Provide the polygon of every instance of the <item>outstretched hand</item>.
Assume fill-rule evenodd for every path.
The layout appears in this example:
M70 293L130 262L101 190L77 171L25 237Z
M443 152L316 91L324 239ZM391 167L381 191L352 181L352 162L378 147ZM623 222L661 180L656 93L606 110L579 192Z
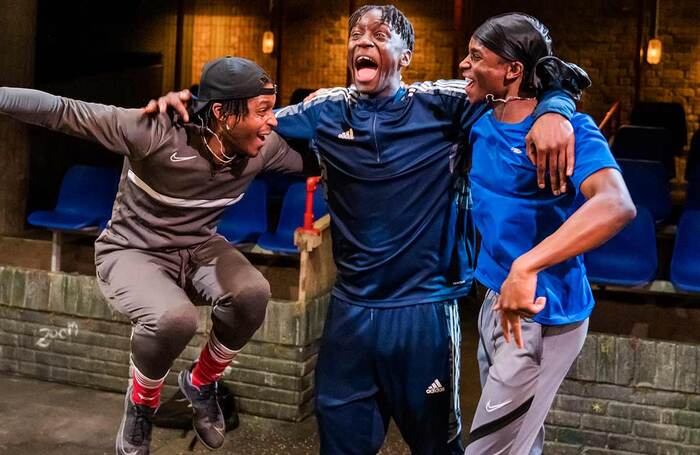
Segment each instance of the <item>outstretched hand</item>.
M537 166L537 181L540 188L545 188L545 174L548 166L552 193L556 195L566 192L567 188L567 177L573 176L574 162L574 152L575 140L571 123L559 114L553 113L546 113L536 120L526 138L526 144L527 154L532 163Z
M156 100L150 100L148 104L143 109L145 115L153 115L166 112L169 108L175 110L185 122L189 122L189 115L187 111L187 107L192 98L191 91L184 89L178 92L170 92Z
M506 279L502 284L499 297L493 308L500 313L500 319L505 341L510 343L511 331L517 347L524 348L522 337L520 317L531 317L543 310L546 303L546 297L534 298L537 284L537 273L520 269L515 261Z

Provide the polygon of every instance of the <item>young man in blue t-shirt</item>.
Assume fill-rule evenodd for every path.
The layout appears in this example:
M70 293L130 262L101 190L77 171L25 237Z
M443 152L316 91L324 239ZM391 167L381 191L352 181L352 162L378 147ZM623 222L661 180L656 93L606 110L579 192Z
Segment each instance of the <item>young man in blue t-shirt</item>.
M557 76L565 86L584 87L591 83L583 71L554 57L547 28L531 16L514 13L490 18L476 30L470 42L468 55L459 66L468 82L466 90L471 104L487 99L495 107L475 123L470 132L473 155L471 173L474 221L483 238L474 277L489 289L479 315L479 361L483 391L473 422L466 454L506 453L511 454L541 454L544 434L544 421L557 390L583 344L594 302L581 254L605 242L635 216L635 209L606 141L589 116L577 112L571 119L576 141L576 159L569 192L557 195L538 189L536 170L525 154L525 137L532 124L542 82ZM516 343L509 343L512 333Z

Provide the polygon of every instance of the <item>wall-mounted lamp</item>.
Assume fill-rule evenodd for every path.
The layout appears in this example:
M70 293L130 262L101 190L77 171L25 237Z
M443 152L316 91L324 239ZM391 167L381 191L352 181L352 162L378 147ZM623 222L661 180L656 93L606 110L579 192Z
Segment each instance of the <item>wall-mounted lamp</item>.
M268 30L263 33L262 44L262 52L265 54L271 54L274 50L274 33Z
M662 51L662 44L661 40L657 38L649 39L646 56L647 63L654 65L660 63L661 59Z
M654 65L660 63L662 54L662 42L658 37L659 15L659 0L655 0L653 22L652 37L648 43L646 57L647 63Z

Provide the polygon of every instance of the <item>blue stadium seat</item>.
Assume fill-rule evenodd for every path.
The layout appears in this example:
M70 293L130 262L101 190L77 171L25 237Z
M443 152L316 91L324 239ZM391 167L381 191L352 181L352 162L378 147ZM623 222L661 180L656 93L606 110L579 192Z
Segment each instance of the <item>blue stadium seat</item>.
M119 171L113 168L81 165L77 165L69 168L62 181L56 206L53 210L32 212L28 217L29 224L52 230L52 246L51 271L60 271L62 232L81 232L90 233L99 231L105 227L111 216L111 212L119 182Z
M306 191L306 183L295 183L290 186L284 198L281 211L278 227L274 233L265 233L258 240L258 245L265 249L280 253L286 253L290 254L299 252L293 242L294 238L294 231L303 225L305 207ZM313 210L315 219L319 218L328 212L322 189L320 188L314 192L314 203Z
M32 212L28 218L29 224L57 231L79 231L89 229L97 229L109 220L119 181L119 172L114 168L80 165L70 167L62 181L56 206L53 210Z
M693 180L688 182L686 197L685 205L684 206L686 210L700 210L700 180Z
M606 285L637 286L647 284L655 279L658 264L657 259L655 224L651 215L645 208L637 206L637 217L614 237L598 248L590 251L583 256L589 281L596 284Z
M638 102L634 107L631 113L630 120L630 124L645 126L665 128L670 132L672 143L672 153L679 156L687 142L687 125L685 111L682 104L676 102L672 103L666 102Z
M690 182L693 181L700 181L700 129L693 134L686 163L686 180Z
M226 209L216 231L225 237L231 244L251 243L255 243L260 235L267 231L267 185L265 181L259 180L254 180L247 189L244 196L239 202Z
M700 210L686 210L682 216L678 226L675 244L671 263L670 278L674 286L680 290L694 292L700 292Z
M667 177L664 168L660 163L652 161L619 159L618 162L622 171L622 174L631 196L635 204L644 207L649 210L655 222L659 223L667 219L671 211L671 204L670 191Z
M655 161L662 163L666 173L666 178L669 179L675 176L675 162L673 150L673 142L671 134L667 129L663 128L629 125L624 125L618 129L614 137L611 149L615 157L625 159Z

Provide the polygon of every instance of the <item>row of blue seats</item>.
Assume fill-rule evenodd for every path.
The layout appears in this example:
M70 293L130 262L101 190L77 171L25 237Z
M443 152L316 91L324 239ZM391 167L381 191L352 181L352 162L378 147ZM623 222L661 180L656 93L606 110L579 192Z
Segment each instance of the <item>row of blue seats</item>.
M269 229L267 217L267 184L263 181L255 180L241 201L226 210L217 230L233 244L254 243L267 250L284 253L298 252L293 243L294 230L303 224L306 191L304 183L294 183L288 189L284 198L277 228L273 232ZM55 210L34 212L29 217L30 224L58 231L79 231L89 229L97 230L105 225L109 218L118 183L118 173L114 169L86 166L73 166L67 173L62 183ZM656 233L655 225L657 219L648 208L638 204L638 217L614 238L599 248L585 255L585 262L592 282L600 284L614 284L628 286L642 285L653 280L657 270ZM679 224L671 268L671 280L679 289L700 292L700 206L686 210ZM624 176L637 200L651 188L649 177L639 171L634 178L631 170L646 169L646 162L627 164L621 159ZM314 193L314 211L317 218L327 213L326 203L320 191Z
M650 212L643 207L637 205L637 217L616 236L600 247L583 255L589 282L602 285L642 286L654 281L657 274L658 264L656 242L656 229L654 220ZM671 263L670 280L676 289L691 292L700 292L700 210L685 210L678 224Z
M672 207L669 184L665 169L661 163L653 161L643 160L618 159L623 177L633 200L636 204L647 209L656 223L660 223L666 220L671 213ZM685 209L700 210L700 180L690 180L688 185Z
M55 209L32 212L28 218L29 224L59 232L97 232L105 228L111 216L111 211L118 187L119 173L116 169L96 166L77 165L69 168L62 181ZM289 186L283 199L279 222L274 232L268 227L267 210L268 191L266 181L254 180L241 201L225 210L217 231L233 244L256 243L262 248L280 253L296 253L297 249L293 242L294 230L303 224L306 193L305 183L294 183ZM322 191L318 190L314 194L314 216L318 218L328 213Z
M264 249L279 253L294 253L299 252L293 242L294 232L297 228L303 225L306 199L306 184L302 182L298 183L292 183L288 188L283 200L278 225L274 232L269 231L267 215L267 183L262 180L254 180L248 188L243 198L236 204L230 207L225 211L217 229L218 233L226 237L229 242L235 244L254 243ZM328 212L325 200L320 189L314 192L313 212L316 220Z

